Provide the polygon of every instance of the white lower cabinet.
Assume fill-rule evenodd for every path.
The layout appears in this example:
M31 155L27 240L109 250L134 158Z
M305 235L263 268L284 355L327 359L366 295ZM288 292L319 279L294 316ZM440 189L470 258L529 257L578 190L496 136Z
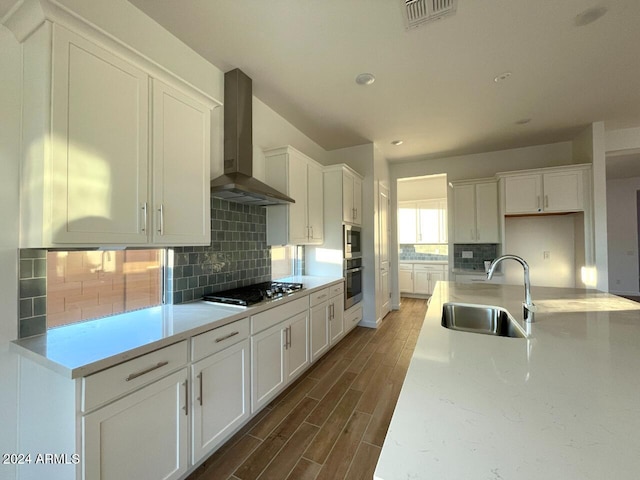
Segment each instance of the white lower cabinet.
M329 293L328 289L321 290L310 295L310 348L311 362L314 362L328 350L330 345L328 301Z
M300 374L310 364L309 343L309 296L258 314L251 317L252 324L251 331L256 333L251 336L251 410L254 414L263 407L292 380Z
M347 333L357 326L358 323L362 320L363 316L363 310L362 305L363 304L359 303L355 305L344 311L344 321L345 331Z
M82 420L83 444L84 480L115 480L141 478L148 478L168 480L180 478L187 470L188 413L188 381L187 368L174 373L89 414L85 415Z
M400 291L404 293L411 293L429 295L433 294L437 282L447 280L448 276L448 265L444 264L432 264L434 265L415 263L416 264L405 263L400 265L399 272L399 277Z
M249 340L246 338L240 342L200 361L192 365L192 395L193 401L192 424L192 464L196 463L206 456L250 416L250 362L249 358L250 346Z
M344 285L342 281L307 295L139 356L84 377L72 379L46 368L26 355L20 362L20 391L18 395L22 418L29 417L21 433L21 448L31 451L53 452L57 450L80 453L80 463L55 471L20 468L19 478L61 480L182 479L229 438L309 366L313 351L316 359L362 319L362 303L344 311ZM47 391L47 401L43 405L39 393Z
M400 292L413 293L414 287L413 268L413 264L405 264L401 263L399 266L399 282Z
M340 293L329 300L328 308L330 332L330 344L333 345L339 341L344 336L345 332L343 317L344 309L344 294Z

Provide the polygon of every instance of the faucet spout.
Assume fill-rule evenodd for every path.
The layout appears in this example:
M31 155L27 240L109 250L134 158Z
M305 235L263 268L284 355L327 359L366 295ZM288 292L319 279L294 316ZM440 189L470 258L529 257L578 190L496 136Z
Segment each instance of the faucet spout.
M528 322L535 322L534 314L537 309L531 298L530 285L529 267L526 261L519 256L507 254L493 260L487 273L487 279L491 279L496 269L498 264L505 260L515 260L523 266L524 272L524 277L525 299L523 306L524 319Z

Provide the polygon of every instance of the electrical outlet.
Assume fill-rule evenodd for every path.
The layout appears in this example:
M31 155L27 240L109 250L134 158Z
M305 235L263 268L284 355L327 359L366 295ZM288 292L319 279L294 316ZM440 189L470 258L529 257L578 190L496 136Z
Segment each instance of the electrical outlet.
M546 259L550 259L550 251L544 251L543 254L543 258Z
M473 251L462 251L462 258L469 259L473 258Z

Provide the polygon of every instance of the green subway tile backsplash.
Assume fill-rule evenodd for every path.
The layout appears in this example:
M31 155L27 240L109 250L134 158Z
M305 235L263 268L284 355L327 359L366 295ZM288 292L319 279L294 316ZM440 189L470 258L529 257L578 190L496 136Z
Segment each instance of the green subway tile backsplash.
M46 333L46 250L40 249L20 249L19 274L19 334L20 338Z
M173 268L169 269L167 289L169 303L177 304L199 299L206 294L271 280L271 250L266 244L266 211L264 207L245 205L212 198L211 203L211 235L212 241L210 246L184 247L174 247L173 252Z

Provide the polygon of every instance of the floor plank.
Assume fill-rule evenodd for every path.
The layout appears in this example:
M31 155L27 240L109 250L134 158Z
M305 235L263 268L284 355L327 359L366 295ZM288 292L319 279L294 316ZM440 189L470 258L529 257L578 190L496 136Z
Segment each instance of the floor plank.
M423 322L426 309L426 300L402 298L402 309L389 313L377 330L357 327L317 362L202 464L187 480L371 480L378 458Z

